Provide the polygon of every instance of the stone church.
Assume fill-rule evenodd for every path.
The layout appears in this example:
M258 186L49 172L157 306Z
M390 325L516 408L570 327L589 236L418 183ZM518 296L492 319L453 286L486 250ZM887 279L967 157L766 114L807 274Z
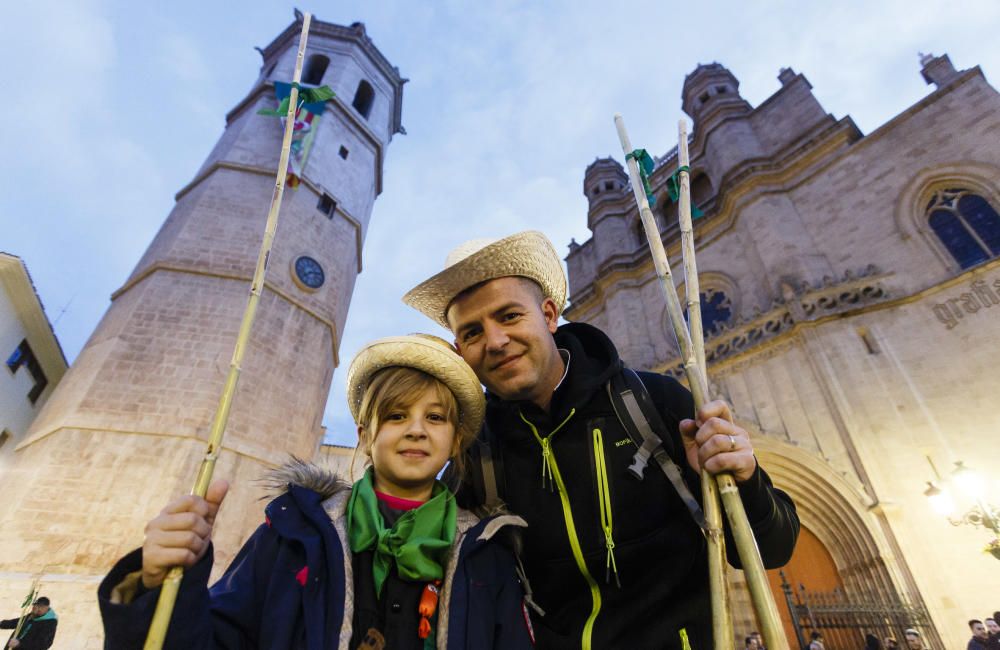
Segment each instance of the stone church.
M1000 495L990 467L1000 455L1000 417L994 407L1000 387L1000 305L1000 98L979 67L957 71L947 56L923 56L921 75L935 90L870 134L863 135L849 117L835 119L818 103L805 76L787 68L779 73L780 88L756 108L740 97L738 80L720 63L701 65L685 78L682 108L695 122L689 142L692 202L705 213L694 224L712 392L730 402L775 483L795 498L803 526L799 547L783 575L772 571L772 585L792 645L818 628L831 648L861 648L865 631L900 638L905 627L917 628L932 648L963 648L970 635L965 621L1000 610L1000 560L982 551L993 535L981 528L954 525L932 509L928 497L950 487L953 463L961 461L989 477L984 506ZM627 364L681 376L681 365L626 172L614 158L602 158L586 168L583 187L589 202L587 223L593 237L581 244L572 241L567 260L571 299L565 318L598 325L613 338ZM676 208L664 187L678 166L676 149L659 158L651 182L657 201L660 232L678 283L683 284ZM741 577L734 574L738 640L755 628ZM969 499L951 516L956 523L975 502ZM801 616L796 630L787 599Z

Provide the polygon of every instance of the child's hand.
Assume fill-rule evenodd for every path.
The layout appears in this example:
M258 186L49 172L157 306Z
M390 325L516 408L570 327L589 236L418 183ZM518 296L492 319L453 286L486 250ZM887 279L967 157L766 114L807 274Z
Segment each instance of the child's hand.
M201 559L208 548L215 517L230 486L225 480L216 480L209 487L205 498L188 495L180 497L169 503L158 516L148 523L145 530L145 539L142 549L142 582L147 589L153 589L161 585L169 569L174 566L191 567Z

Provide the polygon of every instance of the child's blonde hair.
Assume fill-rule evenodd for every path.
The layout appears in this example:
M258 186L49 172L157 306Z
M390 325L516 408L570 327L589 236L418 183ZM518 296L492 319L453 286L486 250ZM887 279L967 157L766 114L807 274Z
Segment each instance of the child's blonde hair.
M358 450L362 450L371 463L371 450L381 422L394 410L409 407L419 399L428 388L434 388L440 403L445 407L447 420L454 426L454 442L450 455L459 479L464 473L464 453L473 440L476 432L470 432L466 426L462 426L460 409L456 397L445 384L433 376L417 369L403 366L392 366L374 373L365 389L358 412L359 443L351 464L352 473Z

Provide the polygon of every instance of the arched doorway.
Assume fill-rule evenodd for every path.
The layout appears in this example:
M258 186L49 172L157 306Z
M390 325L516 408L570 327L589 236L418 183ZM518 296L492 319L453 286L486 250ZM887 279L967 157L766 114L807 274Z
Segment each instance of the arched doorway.
M858 485L852 483L822 458L760 432L752 423L739 422L754 434L755 452L776 486L788 492L795 501L801 524L800 538L792 558L783 571L793 592L793 602L812 605L812 625L803 624L802 607L797 608L798 634L792 619L779 571L769 571L769 580L790 644L797 648L802 635L807 645L809 632L814 627L820 631L829 630L826 647L830 649L863 647L864 632L880 627L892 631L903 621L914 618L914 624L927 623L926 612L918 593L908 587L907 571L893 551L894 546L883 531L887 529L879 514L870 510L870 500ZM738 640L758 627L742 573L731 570L730 577L734 622ZM866 609L885 609L892 614L868 619L859 614ZM836 612L843 615L842 626L826 614ZM924 629L932 643L938 639L934 629ZM851 631L832 633L835 628Z

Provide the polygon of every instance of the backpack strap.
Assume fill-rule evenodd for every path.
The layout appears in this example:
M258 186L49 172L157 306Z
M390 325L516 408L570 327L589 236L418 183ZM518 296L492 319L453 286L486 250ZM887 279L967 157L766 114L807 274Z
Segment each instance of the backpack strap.
M617 417L638 448L628 469L635 478L642 481L650 456L655 460L691 514L695 522L703 531L707 531L707 525L701 508L684 479L680 469L670 456L675 451L671 437L639 375L632 369L623 367L621 372L615 374L605 385ZM679 419L671 413L674 420L679 424Z

